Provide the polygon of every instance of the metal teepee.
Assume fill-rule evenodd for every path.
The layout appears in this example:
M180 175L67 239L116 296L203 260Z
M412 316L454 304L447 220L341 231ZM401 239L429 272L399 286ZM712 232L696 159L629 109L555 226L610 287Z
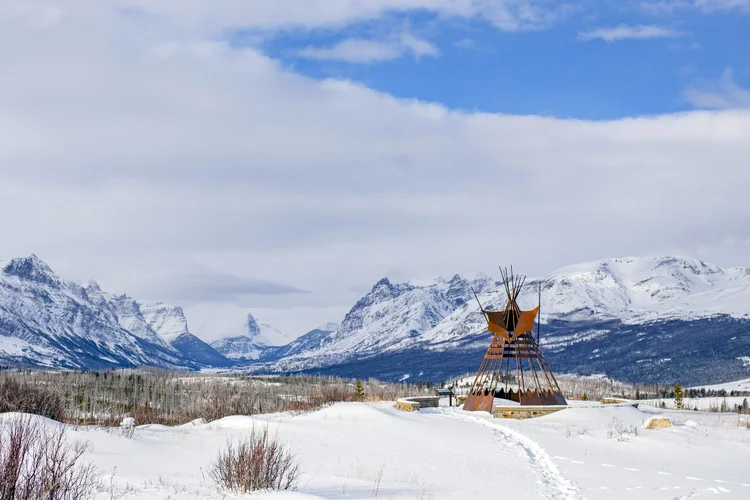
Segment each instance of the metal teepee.
M539 290L539 304L534 310L522 311L516 302L526 281L526 276L513 276L512 266L510 273L505 269L500 269L507 296L507 303L503 311L487 311L479 304L493 337L475 378L463 408L469 411L492 411L494 397L508 399L524 405L566 405L567 403L554 376L539 347L537 322L537 339L533 334L535 320L541 309L541 282Z

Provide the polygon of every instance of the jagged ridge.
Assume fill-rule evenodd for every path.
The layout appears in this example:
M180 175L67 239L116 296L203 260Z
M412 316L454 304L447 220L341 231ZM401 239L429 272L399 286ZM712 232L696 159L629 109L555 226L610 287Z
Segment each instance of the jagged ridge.
M150 365L171 368L198 368L202 366L227 366L230 362L187 330L187 323L181 308L159 304L142 304L125 295L117 296L103 292L96 283L83 287L60 278L36 255L15 259L3 267L0 277L0 362L6 365L27 365L44 367L88 369Z

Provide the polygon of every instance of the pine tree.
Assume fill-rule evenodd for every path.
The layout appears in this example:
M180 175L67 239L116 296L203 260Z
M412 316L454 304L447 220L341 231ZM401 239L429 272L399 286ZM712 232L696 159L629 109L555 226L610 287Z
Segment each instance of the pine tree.
M679 382L675 384L674 389L674 395L675 407L678 409L683 409L683 390L679 383Z
M746 414L750 413L750 405L747 398L744 398L741 408L742 413Z
M364 401L366 396L363 384L361 380L357 379L355 386L355 397L357 401Z
M584 392L582 399L584 401L588 401L588 396L586 392Z

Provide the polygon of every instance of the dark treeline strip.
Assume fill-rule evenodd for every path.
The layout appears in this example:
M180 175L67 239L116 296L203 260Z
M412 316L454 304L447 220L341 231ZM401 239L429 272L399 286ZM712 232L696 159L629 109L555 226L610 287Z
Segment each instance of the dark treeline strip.
M137 424L156 423L167 425L180 425L200 418L210 421L232 415L251 415L284 411L310 411L334 402L360 400L356 394L354 381L339 378L306 376L280 377L249 376L229 374L202 374L146 369L97 372L0 371L0 413L14 411L39 414L57 420L75 424L113 426L119 424L124 417L134 417ZM404 396L430 393L432 387L422 384L397 384L371 380L363 382L366 401L393 400Z

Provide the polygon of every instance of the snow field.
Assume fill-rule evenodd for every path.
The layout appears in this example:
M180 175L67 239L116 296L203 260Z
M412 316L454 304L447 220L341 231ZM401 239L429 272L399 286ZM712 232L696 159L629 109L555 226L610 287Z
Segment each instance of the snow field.
M709 411L717 411L725 400L726 404L730 411L737 405L741 406L746 397L750 403L750 396L734 396L720 397L716 397L693 398L683 397L683 405L685 410L692 410L696 408L700 411L706 412ZM642 406L651 406L656 408L660 407L662 401L668 409L675 409L675 402L673 398L666 398L664 399L659 399L641 400L637 402ZM744 415L744 417L750 419L750 415Z
M489 414L465 412L457 408L440 407L415 413L397 412L391 403L340 403L316 412L304 414L281 413L254 417L234 416L207 423L198 421L178 427L155 425L138 426L132 439L125 438L120 429L70 427L70 438L89 440L92 446L87 456L103 471L104 486L97 499L109 499L112 492L129 499L220 499L249 498L291 500L318 498L345 499L385 498L400 499L487 499L505 495L520 499L647 499L712 497L717 494L727 498L750 498L750 430L736 427L729 415L625 407L571 408L545 417L523 421L492 419ZM208 476L209 465L228 439L242 439L254 425L265 425L299 455L302 473L297 492L260 493L251 496L229 494L217 488ZM651 416L667 415L676 426L670 429L646 430L642 426ZM46 420L46 425L60 425Z

